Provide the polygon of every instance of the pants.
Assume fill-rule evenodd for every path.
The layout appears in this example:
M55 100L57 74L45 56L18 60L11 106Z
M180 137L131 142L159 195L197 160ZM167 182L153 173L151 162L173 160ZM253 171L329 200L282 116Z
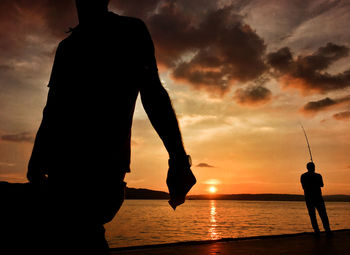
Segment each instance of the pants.
M121 207L124 200L126 183L121 180L112 184L98 185L82 192L77 191L73 192L54 193L54 196L50 214L52 218L48 222L52 223L49 233L51 234L50 243L50 247L61 247L61 254L67 254L67 250L73 254L93 254L100 255L109 254L109 247L105 237L105 233L104 224L110 222Z
M316 216L316 208L317 210L319 215L322 221L323 225L324 228L326 232L330 232L330 227L328 218L324 201L322 198L314 199L307 198L305 199L308 212L310 217L311 223L315 233L319 233L320 232Z
M21 254L21 253L50 255L55 254L90 254L102 255L109 254L109 248L105 236L104 224L111 221L120 208L124 200L126 182L120 179L112 182L101 184L95 183L88 186L90 189L84 189L84 185L79 185L74 188L70 188L69 185L61 185L61 188L51 187L38 189L30 184L18 184L0 183L0 194L2 194L2 206L0 212L0 235L3 237L0 249L0 254Z

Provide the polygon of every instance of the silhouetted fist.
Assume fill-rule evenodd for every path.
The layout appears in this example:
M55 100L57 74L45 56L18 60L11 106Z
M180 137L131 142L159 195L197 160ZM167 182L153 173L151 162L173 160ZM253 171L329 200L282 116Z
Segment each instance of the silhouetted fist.
M184 203L187 194L194 185L196 183L196 179L191 170L190 165L191 167L190 156L185 156L189 159L184 158L182 159L169 159L169 168L166 181L169 191L170 198L169 203L171 207L175 210L177 206L178 206Z

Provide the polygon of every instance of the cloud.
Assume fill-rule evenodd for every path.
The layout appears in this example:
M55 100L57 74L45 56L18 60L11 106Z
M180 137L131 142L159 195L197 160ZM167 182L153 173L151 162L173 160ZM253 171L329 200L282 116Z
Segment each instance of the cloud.
M193 42L182 48L182 52L174 57L177 63L173 68L173 78L187 81L192 87L202 89L219 94L223 94L229 91L230 87L236 82L245 82L253 80L260 76L264 72L266 68L263 57L266 47L263 40L246 24L244 24L241 17L232 13L232 7L224 8L208 12L196 29L192 28L188 25L188 33L187 37L191 37ZM186 52L191 52L195 55L189 60L181 60L182 54L186 54Z
M34 142L34 138L33 134L32 134L28 132L21 132L23 133L13 134L2 135L1 138L3 141L16 142L30 142L30 143Z
M312 28L308 31L303 33L300 30L300 34L297 38L293 35L309 21L312 21L326 13L333 13L333 8L337 7L339 0L330 1L318 0L301 1L277 0L266 0L262 1L258 0L253 0L245 9L247 23L253 26L257 31L268 42L270 47L275 47L285 42L286 38L289 43L288 37L292 37L293 41L299 41L298 45L302 44L299 42L306 39L305 38L320 36L322 30L312 30ZM336 16L329 19L318 19L318 23L322 22L323 27L322 33L325 29L330 30L327 23L332 22L336 23L337 21ZM328 26L324 26L326 22ZM347 10L342 12L347 13ZM314 40L312 45L315 45Z
M300 55L296 58L294 58L292 53L288 47L281 48L280 50L267 54L267 63L275 70L275 74L285 86L297 88L304 93L323 93L346 88L350 86L350 69L337 74L331 74L327 72L327 69L338 60L347 57L349 54L349 47L342 45L338 45L333 43L329 43L325 46L320 48L315 52L313 54L304 56Z
M309 1L288 1L290 4L294 4L298 9L284 8L284 13L277 14L277 18L274 14L270 19L274 21L280 18L287 21L280 25L279 22L275 26L281 27L280 34L283 31L290 31L290 37L281 43L288 45L294 49L299 49L312 48L318 45L322 45L331 39L335 43L344 44L349 42L350 36L348 32L346 24L349 24L350 20L350 6L348 1L340 0L329 1L327 0L313 0ZM290 20L298 22L298 26L290 28L284 26L284 24L288 24ZM265 25L264 23L259 26ZM270 0L272 3L274 0ZM279 3L278 6L282 6Z
M253 86L245 88L240 88L235 91L234 97L233 97L236 102L242 105L258 105L266 103L271 100L271 96L272 94L270 90L260 85L256 86Z
M332 107L335 106L345 103L350 101L350 95L348 96L347 96L335 99L332 99L328 97L325 98L317 101L312 101L307 103L302 109L303 112L306 113L316 113L320 111L327 110Z
M161 0L149 0L145 1L135 0L127 0L129 1L121 0L113 0L110 2L110 6L119 10L123 14L134 17L138 17L143 19L146 18L149 13L154 12L156 8L160 1Z
M189 1L175 0L173 1L150 1L149 5L142 4L141 9L147 9L147 15L142 15L150 31L155 44L158 62L170 69L174 79L183 81L195 89L203 89L214 95L222 95L228 92L232 85L238 82L245 82L253 80L260 76L267 69L263 58L266 47L262 38L248 25L244 23L243 18L236 11L236 6L232 5L220 7L218 1ZM123 3L123 1L117 1L112 4L116 8L124 9L125 14L134 14L138 7L138 2Z
M54 53L59 40L65 37L69 26L73 26L77 24L74 3L72 0L62 0L58 1L44 0L23 1L21 0L0 0L0 81L1 85L0 90L0 101L7 105L11 104L11 97L15 97L24 104L35 101L36 105L40 104L38 101L34 100L35 94L28 94L39 88L45 88L51 67Z
M217 179L211 179L204 181L203 184L214 185L222 184L221 183L221 181Z
M2 73L13 69L13 67L9 65L3 64L1 65L0 66L0 73Z
M289 87L295 87L306 93L322 93L348 87L350 83L350 70L334 74L328 73L327 69L332 66L335 62L348 56L349 50L347 46L329 43L308 55L293 55L290 49L286 47L266 55L266 46L264 41L251 26L245 23L245 17L240 15L244 7L250 5L255 1L249 1L245 4L233 2L229 4L223 4L218 1L184 1L180 0L168 1L150 1L141 5L139 11L136 0L126 2L121 0L112 2L112 6L122 11L127 15L135 15L144 19L150 31L155 43L158 62L170 69L172 78L183 82L196 89L206 90L212 95L221 96L229 92L234 84L250 82L269 72L267 68L272 67L282 84ZM299 21L294 19L296 26L307 20L320 15L336 5L335 3L327 4L317 7L311 4L300 3L294 5L303 10L307 7L308 11L301 14ZM263 98L243 101L241 103L253 104L265 103L269 101L268 91L262 87L258 87L256 92L266 93ZM254 95L256 94L249 88L237 91L238 103L240 97L250 92ZM282 3L279 7L288 9L288 3L285 7ZM191 8L194 4L198 8Z
M350 120L350 111L343 111L345 112L340 112L333 115L333 118L337 120Z
M66 36L64 31L67 31L69 26L74 26L77 22L76 10L74 6L74 1L70 0L50 1L52 0L34 0L30 1L10 0L2 0L0 3L0 39L0 48L1 52L14 54L16 52L23 54L22 50L28 48L32 39L36 40L36 43L45 43L49 36L50 37L61 38Z
M195 166L198 167L211 168L215 167L206 163L200 163Z

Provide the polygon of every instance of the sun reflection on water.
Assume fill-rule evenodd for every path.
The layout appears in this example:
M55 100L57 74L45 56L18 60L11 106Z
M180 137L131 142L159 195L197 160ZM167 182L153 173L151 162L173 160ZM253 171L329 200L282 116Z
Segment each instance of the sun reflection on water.
M220 237L220 235L217 230L216 210L216 200L211 200L210 203L210 226L208 230L210 237L212 240L219 239Z

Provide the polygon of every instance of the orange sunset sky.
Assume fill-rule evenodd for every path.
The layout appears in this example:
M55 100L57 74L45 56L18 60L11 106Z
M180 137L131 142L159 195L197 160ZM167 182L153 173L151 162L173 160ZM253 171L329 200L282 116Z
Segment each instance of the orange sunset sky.
M186 149L193 159L193 171L198 181L191 194L207 194L210 186L215 186L218 193L302 193L299 178L309 160L305 139L298 122L302 122L308 134L317 171L322 174L325 182L324 194L350 194L350 56L350 33L348 27L350 23L350 2L338 0L180 0L111 0L110 9L119 14L142 18L148 26L154 41L161 80L169 93L178 117ZM0 181L25 182L26 169L36 131L39 126L48 90L47 85L57 43L67 36L66 31L78 24L73 0L1 0L0 5ZM167 191L165 183L168 155L138 100L133 124L131 173L127 175L128 186Z

